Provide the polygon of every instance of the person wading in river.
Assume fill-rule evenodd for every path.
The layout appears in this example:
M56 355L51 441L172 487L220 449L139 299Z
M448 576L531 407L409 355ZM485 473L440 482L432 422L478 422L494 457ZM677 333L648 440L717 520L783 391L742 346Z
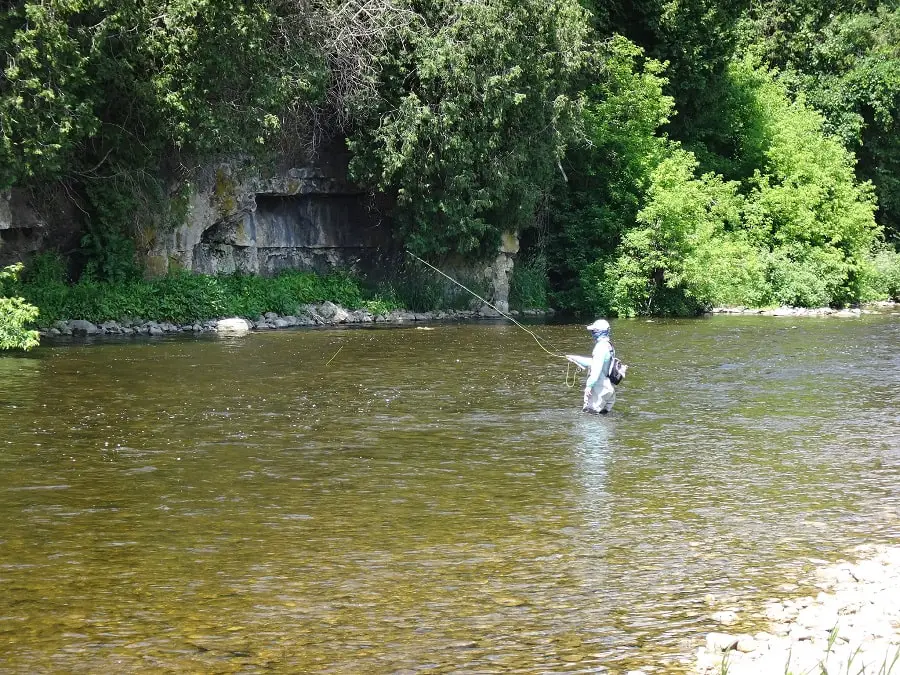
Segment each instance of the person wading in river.
M585 385L582 411L595 414L606 414L610 412L615 401L615 390L609 376L611 367L615 356L615 350L610 340L610 324L605 319L599 319L586 327L595 340L588 377Z

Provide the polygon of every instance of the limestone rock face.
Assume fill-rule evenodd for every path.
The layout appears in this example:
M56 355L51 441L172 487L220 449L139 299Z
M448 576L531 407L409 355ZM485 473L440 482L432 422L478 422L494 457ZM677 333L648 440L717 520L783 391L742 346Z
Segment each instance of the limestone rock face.
M398 261L405 258L402 247L394 240L390 223L378 214L389 211L389 197L373 197L347 179L348 156L345 150L329 148L311 162L269 174L251 159L234 158L202 166L186 175L163 176L168 196L151 215L142 214L134 236L140 260L149 277L162 276L176 269L208 274L244 273L271 276L288 269L327 274L337 269L355 270L375 281L390 279ZM83 235L83 219L71 199L60 189L58 195L42 193L40 198L17 188L0 191L0 266L26 260L39 250L77 250ZM507 312L510 281L520 242L515 232L504 233L495 257L486 261L466 259L435 261L457 280L477 283L478 293L502 311ZM348 316L334 319L337 324L351 320ZM472 310L482 305L473 299Z
M501 248L493 262L485 272L486 277L491 285L493 298L492 302L500 311L509 312L509 296L511 279L514 266L515 257L519 249L518 237L511 233L505 233L503 237Z
M451 257L437 262L438 267L447 274L477 292L501 312L509 312L509 296L511 279L517 253L519 249L519 241L516 233L508 232L502 235L500 247L495 257L485 262L476 263L461 256ZM475 298L471 298L470 307L486 317L499 316L495 311Z
M270 276L287 269L326 273L338 268L375 268L391 246L389 226L370 214L370 200L364 192L344 179L345 166L302 167L292 168L273 176L262 176L258 167L233 161L205 167L184 191L183 217L173 230L155 233L146 256L147 267L155 274L163 274L173 267L209 274L237 272Z
M45 235L45 224L27 201L20 190L12 189L0 191L0 267L26 259L30 254L39 250Z

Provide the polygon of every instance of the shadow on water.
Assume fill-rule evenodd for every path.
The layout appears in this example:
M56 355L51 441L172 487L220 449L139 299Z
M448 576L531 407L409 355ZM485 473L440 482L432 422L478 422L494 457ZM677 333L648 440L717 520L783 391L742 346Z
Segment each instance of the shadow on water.
M579 413L580 389L564 386L565 365L540 351L529 336L504 322L419 329L283 331L231 339L184 339L43 347L26 359L0 359L0 429L0 518L0 635L7 672L61 671L290 672L588 672L663 663L673 673L701 635L715 627L708 616L717 607L748 608L808 568L810 558L835 558L847 545L896 538L900 458L898 321L882 317L853 321L724 317L706 321L617 322L613 334L620 356L632 366L612 415L603 419ZM584 353L591 347L582 326L545 325L537 333L565 352Z

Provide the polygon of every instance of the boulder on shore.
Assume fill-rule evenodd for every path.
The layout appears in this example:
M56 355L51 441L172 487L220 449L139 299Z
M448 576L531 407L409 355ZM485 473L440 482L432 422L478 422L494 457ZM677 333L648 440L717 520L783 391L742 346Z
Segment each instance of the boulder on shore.
M219 319L216 323L216 330L220 333L225 333L240 334L249 332L251 329L251 324L245 319L238 317Z

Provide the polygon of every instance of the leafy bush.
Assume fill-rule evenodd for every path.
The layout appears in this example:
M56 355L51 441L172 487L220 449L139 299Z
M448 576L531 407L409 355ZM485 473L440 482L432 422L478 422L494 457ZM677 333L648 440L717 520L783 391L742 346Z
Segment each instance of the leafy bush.
M625 233L616 260L607 267L608 281L613 285L612 310L622 316L653 313L672 314L696 313L724 298L745 294L745 289L734 287L739 278L734 272L743 266L749 247L730 232L740 224L741 199L737 193L738 184L724 182L721 177L708 174L696 179L694 175L698 163L692 154L679 149L675 149L651 174L647 203L637 216L638 226ZM729 246L721 247L722 241L728 241Z
M30 258L27 265L23 268L21 279L26 283L39 285L46 284L65 283L67 279L66 263L57 252L52 251L38 254Z
M850 300L842 286L848 274L848 266L842 255L836 250L796 244L777 248L769 254L767 274L772 284L774 299L781 305L804 307L819 307Z
M872 257L867 261L863 269L864 300L900 300L900 254L889 246L883 246L875 251Z
M510 284L509 303L510 307L518 309L548 308L548 288L547 265L546 260L540 256L528 261L517 262L514 267Z
M799 100L791 103L784 89L769 72L746 60L733 64L729 74L742 105L731 111L735 125L746 130L738 139L745 158L758 167L745 183L749 186L744 225L751 239L768 251L770 279L775 299L782 303L802 306L841 305L860 300L862 291L858 271L880 235L874 219L875 201L871 184L857 182L854 173L854 157L835 139L824 133L822 116Z
M225 276L198 275L182 272L152 280L132 280L119 283L99 282L89 276L70 286L41 271L49 267L48 262L39 260L37 270L29 273L28 280L19 286L20 293L31 303L41 308L41 326L48 326L60 319L84 319L94 322L131 318L182 323L234 315L253 318L270 311L285 315L296 313L300 305L330 300L349 308L363 307L363 294L360 282L347 274L338 273L322 277L311 273L287 272L272 278L239 275Z
M393 298L393 295L382 296L382 293L376 293L373 297L364 301L362 307L375 316L384 315L396 309L398 309L402 306Z
M37 319L39 313L38 308L28 303L20 297L6 297L7 289L16 285L17 279L22 267L21 263L0 269L0 350L20 349L28 350L38 345L39 340L37 332L26 327Z

